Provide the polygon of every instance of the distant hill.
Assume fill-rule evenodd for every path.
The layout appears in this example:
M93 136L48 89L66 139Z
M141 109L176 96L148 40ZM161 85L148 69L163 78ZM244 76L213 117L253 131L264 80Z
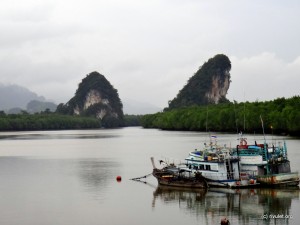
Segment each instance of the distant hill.
M156 113L162 111L162 108L160 108L151 104L141 102L133 100L126 99L124 100L123 101L123 110L125 114L134 115L142 115Z
M123 106L117 91L104 76L97 72L92 72L85 77L79 85L74 97L69 100L66 104L59 104L57 108L57 112L63 114L90 116L91 116L101 119L102 126L107 127L117 127L123 125L124 116L123 113Z
M52 102L41 101L35 100L33 100L29 102L26 107L26 111L29 113L37 113L42 112L48 110L55 113L57 106L56 104Z
M169 102L169 109L178 108L195 105L204 105L212 103L215 104L222 102L227 102L226 95L229 88L230 82L230 75L231 63L228 57L222 54L218 54L212 58L202 65L196 73L190 78L185 86L181 89L177 95L173 100Z
M46 101L44 97L37 94L24 87L18 85L12 84L14 85L8 85L0 84L0 110L4 111L9 114L18 114L24 111L31 113L36 113L44 111L48 109L53 112L56 110L57 105L52 102Z
M0 83L0 110L7 111L13 108L20 108L25 110L27 106L28 103L33 100L41 101L45 101L45 99L43 96L39 96L35 93L24 87L17 85L5 85Z

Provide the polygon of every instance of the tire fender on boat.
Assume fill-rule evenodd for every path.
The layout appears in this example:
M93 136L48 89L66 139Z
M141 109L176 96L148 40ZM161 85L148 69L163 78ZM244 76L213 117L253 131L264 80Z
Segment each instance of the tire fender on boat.
M250 184L254 184L255 183L254 179L250 179L249 182Z

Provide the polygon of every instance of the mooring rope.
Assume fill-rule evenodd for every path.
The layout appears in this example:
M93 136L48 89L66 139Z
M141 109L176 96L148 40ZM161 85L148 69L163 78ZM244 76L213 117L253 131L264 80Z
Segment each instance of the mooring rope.
M130 179L131 180L139 180L145 178L146 178L152 175L152 173L148 174L143 176Z

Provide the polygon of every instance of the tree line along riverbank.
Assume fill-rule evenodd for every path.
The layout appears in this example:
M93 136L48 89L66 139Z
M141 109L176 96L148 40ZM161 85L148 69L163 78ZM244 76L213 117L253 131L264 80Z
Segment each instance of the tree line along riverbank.
M12 131L35 130L53 130L74 129L78 129L99 128L101 125L99 120L95 118L89 117L73 116L63 115L52 113L48 113L30 114L25 113L21 114L0 114L0 131Z
M20 131L43 130L56 130L79 129L87 129L108 128L112 128L116 127L114 123L109 121L110 117L105 120L101 120L91 116L65 115L48 111L47 110L40 113L30 114L24 111L20 114L5 114L4 111L0 112L0 131ZM122 127L131 126L141 126L140 121L142 116L138 115L124 115L124 122Z
M204 106L195 106L173 109L153 114L143 115L124 115L124 126L141 126L145 128L156 128L166 130L210 131L223 132L234 132L245 131L249 133L262 133L262 127L261 118L263 119L264 129L266 133L283 134L287 134L300 136L300 97L296 96L291 98L280 98L270 101L261 102L229 103L215 104ZM31 114L24 112L20 114L6 114L2 111L0 114L0 131L40 130L86 129L100 128L103 127L110 128L108 124L94 117L67 115L63 115L47 111L39 113Z
M259 102L249 102L241 103L233 102L214 105L185 107L143 116L141 120L141 125L145 128L157 128L167 130L180 130L199 131L234 132L244 131L251 132L262 133L262 124L261 117L263 121L264 129L265 133L283 134L300 135L300 96L296 96L287 99L283 98L279 98L271 101Z

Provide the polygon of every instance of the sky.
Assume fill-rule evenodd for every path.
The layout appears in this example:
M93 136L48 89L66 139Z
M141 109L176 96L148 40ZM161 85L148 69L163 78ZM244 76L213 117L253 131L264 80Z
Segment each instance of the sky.
M163 108L168 106L168 101L172 100L201 65L217 54L226 54L232 62L231 82L227 97L229 100L244 101L261 101L270 100L280 97L291 97L299 94L300 74L300 2L296 0L247 0L108 0L0 0L0 83L21 85L57 103L65 103L74 96L79 83L90 72L97 71L105 76L117 90L122 101L127 99L150 104Z

